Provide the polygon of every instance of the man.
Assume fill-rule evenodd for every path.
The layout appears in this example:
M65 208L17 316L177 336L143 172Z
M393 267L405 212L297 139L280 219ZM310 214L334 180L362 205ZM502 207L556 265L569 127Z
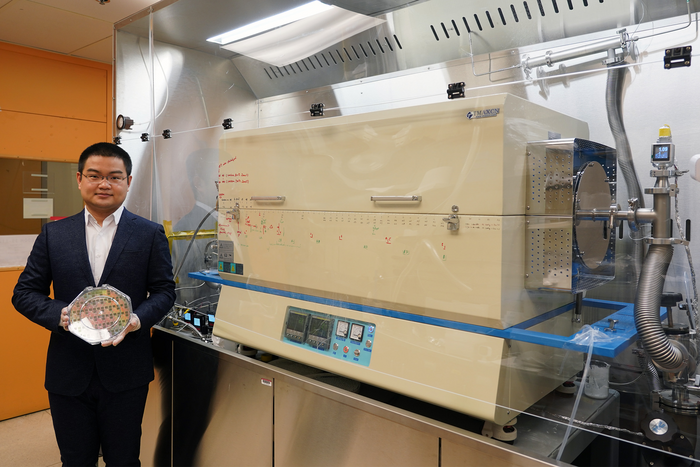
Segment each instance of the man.
M141 425L149 383L154 377L149 331L172 307L175 297L169 248L162 226L130 213L122 206L131 183L131 160L127 152L112 143L97 143L87 148L80 156L76 178L86 209L71 217L46 224L38 237L14 291L12 302L16 309L32 321L52 331L47 356L45 386L48 392L55 432L64 466L96 466L100 445L106 466L124 466L139 465ZM93 346L68 331L69 319L67 305L88 286L101 286L106 283L131 297L133 313L126 329L109 341ZM53 298L49 297L53 282Z

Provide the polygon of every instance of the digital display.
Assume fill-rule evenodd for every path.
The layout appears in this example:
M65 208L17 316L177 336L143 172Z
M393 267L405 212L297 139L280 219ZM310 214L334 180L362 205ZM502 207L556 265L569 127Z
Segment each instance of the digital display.
M197 327L201 326L201 322L200 318L196 317L195 317L193 321L195 326Z
M652 162L667 162L671 160L671 149L669 144L654 144L653 147Z
M309 335L322 338L328 338L330 332L331 326L331 320L323 318L312 316L309 325Z
M347 338L349 329L349 323L344 321L338 321L337 329L336 332L336 336L344 338Z
M301 333L305 332L305 328L307 315L298 313L291 312L289 316L287 324L287 329L290 331L295 331Z
M351 327L350 334L350 339L354 341L358 341L358 342L362 340L364 331L364 326L359 324L353 323Z

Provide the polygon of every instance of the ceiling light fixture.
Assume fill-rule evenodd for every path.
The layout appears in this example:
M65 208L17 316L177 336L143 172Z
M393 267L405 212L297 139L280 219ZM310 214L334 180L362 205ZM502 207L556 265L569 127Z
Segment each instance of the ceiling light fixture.
M208 39L207 41L223 45L227 44L265 32L320 13L332 8L333 7L316 0L298 7L264 19Z
M232 43L221 46L222 48L253 59L280 67L302 59L316 53L355 35L384 23L384 19L366 16L333 6L331 8L320 13Z

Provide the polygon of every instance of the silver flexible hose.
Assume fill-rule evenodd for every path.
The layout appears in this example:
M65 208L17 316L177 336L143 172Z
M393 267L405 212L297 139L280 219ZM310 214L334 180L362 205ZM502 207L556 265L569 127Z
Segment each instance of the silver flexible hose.
M681 369L684 363L684 358L681 350L672 345L662 328L660 317L661 296L664 288L666 274L673 255L673 245L651 245L641 271L635 303L634 315L635 325L647 354L653 361L655 365L663 371L676 371Z
M640 209L645 206L643 193L636 172L629 142L624 125L622 115L622 94L627 71L627 67L611 66L608 69L606 92L606 108L609 125L614 138L617 154L618 169L622 174L626 184L629 198L638 198ZM633 242L631 255L633 259L634 283L638 282L644 256L645 245L638 241Z
M643 370L643 374L647 374L647 379L652 390L659 390L663 389L663 386L660 377L656 368L650 359L640 353L638 356L639 365ZM638 343L638 348L643 348L642 345Z
M628 191L629 198L637 198L639 201L639 207L644 207L644 199L643 194L634 165L631 150L622 118L622 92L627 71L627 67L622 67L610 66L608 70L606 93L606 108L609 125L615 141L619 169L622 174L626 184Z
M646 368L649 375L648 378L652 387L652 390L663 390L663 385L661 379L656 368L651 360L646 360Z

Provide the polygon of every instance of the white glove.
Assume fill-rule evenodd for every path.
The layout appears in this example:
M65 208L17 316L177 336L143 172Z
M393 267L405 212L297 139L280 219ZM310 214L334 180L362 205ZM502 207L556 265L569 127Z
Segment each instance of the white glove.
M129 324L127 326L121 333L111 339L108 340L101 343L102 347L106 347L111 345L116 346L123 341L123 340L128 333L139 330L141 326L140 321L137 315L133 313L131 313Z

